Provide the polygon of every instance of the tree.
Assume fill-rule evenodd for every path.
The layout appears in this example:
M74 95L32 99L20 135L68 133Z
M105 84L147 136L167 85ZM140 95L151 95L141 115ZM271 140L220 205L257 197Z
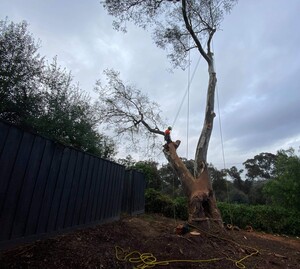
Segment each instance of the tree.
M184 195L181 182L177 175L175 174L173 169L169 162L166 164L162 165L162 166L159 170L160 178L161 176L162 186L162 192L171 196L182 196ZM182 161L187 168L191 173L193 173L194 165L194 161L192 160L188 160L185 158L181 158Z
M273 177L274 176L274 172L276 157L277 156L271 153L261 153L255 156L254 157L254 158L246 160L243 164L247 170L246 177L252 180L256 179L257 180L269 179Z
M45 63L43 58L38 53L39 45L28 31L28 24L24 21L20 23L9 22L7 19L0 22L0 118L26 129L56 140L67 145L92 153L105 158L109 158L115 154L115 146L111 139L98 132L99 122L99 118L95 112L96 110L89 97L77 85L73 83L71 73L59 67L56 59L49 65Z
M132 168L142 172L145 176L146 182L146 188L152 188L156 190L160 190L161 188L161 181L157 167L158 164L156 162L152 161L140 161L136 163L135 164Z
M229 169L226 170L226 171L228 174L233 180L233 184L238 190L243 191L244 191L244 186L243 181L241 177L242 172L243 174L243 169L238 170L235 166L234 166Z
M115 151L113 142L107 137L98 132L99 118L95 112L97 110L92 103L89 96L80 89L77 84L73 84L71 73L64 69L58 66L56 58L52 63L43 70L42 87L44 109L36 118L33 124L38 133L45 135L50 138L55 139L65 144L97 155L106 158L113 156Z
M210 164L208 168L211 181L212 181L212 186L217 200L223 202L228 201L228 186L229 182L226 181L226 171L222 170L219 170L211 164Z
M121 158L117 159L117 163L118 163L125 166L127 169L131 169L134 165L136 162L130 154L126 156L124 160L124 158Z
M208 173L207 160L208 147L213 127L213 121L215 116L214 107L214 99L216 83L217 82L213 55L211 48L212 39L223 18L224 12L229 12L237 0L185 0L173 2L162 0L129 0L125 1L113 0L105 0L104 5L108 13L116 18L114 25L116 29L126 31L126 21L132 21L138 26L145 28L153 26L153 34L156 44L160 47L169 51L168 56L174 66L186 67L188 63L187 58L188 52L193 49L197 49L200 54L207 62L209 79L204 124L197 145L195 157L194 174L190 173L176 153L175 144L169 144L168 150L163 150L168 161L172 166L182 183L183 190L189 201L189 221L198 224L217 223L222 226L222 220L216 203ZM152 106L140 107L140 101L147 97L140 94L138 99L134 99L137 95L132 95L129 88L124 85L116 74L110 73L110 82L106 91L110 93L110 98L102 98L102 103L106 103L109 117L113 117L118 125L118 131L122 133L126 131L135 132L142 126L155 135L164 135L163 131L158 128L157 113L149 115ZM111 83L114 76L118 90ZM112 119L106 118L111 124ZM122 122L121 117L127 118Z
M4 119L17 124L28 127L30 120L34 118L36 113L37 113L43 109L40 92L38 92L40 80L44 65L44 60L38 53L39 43L35 41L27 29L28 25L25 21L16 24L7 20L0 20L0 118Z
M264 188L268 181L269 180L258 180L252 182L251 187L247 193L248 195L250 205L251 204L258 205L256 204L261 204L263 205L267 203L268 199L268 195L264 192Z
M282 150L278 151L275 166L275 175L274 179L270 180L266 183L263 191L269 196L274 204L280 206L293 209L300 211L300 195L299 197L300 189L300 159L295 153L294 149L291 148L287 150Z

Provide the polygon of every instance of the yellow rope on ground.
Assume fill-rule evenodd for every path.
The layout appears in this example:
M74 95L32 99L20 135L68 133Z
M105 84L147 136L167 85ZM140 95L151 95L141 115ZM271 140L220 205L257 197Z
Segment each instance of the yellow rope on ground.
M162 261L157 261L156 257L151 253L141 253L138 251L133 251L128 253L118 246L115 247L116 252L116 256L117 260L125 262L129 262L133 264L137 264L135 268L141 269L145 269L154 267L158 265L163 266L169 265L171 263L200 263L215 262L219 261L224 260L232 261L235 265L238 268L242 269L246 269L246 267L242 262L248 258L259 253L258 249L254 252L246 256L239 260L235 260L230 258L224 258L226 257L219 258L191 260L187 259L177 259Z
M222 237L217 236L201 229L199 227L189 224L189 226L194 228L202 232L203 233L205 233L210 236L213 237L229 242L241 247L245 247L244 248L253 250L253 252L248 255L247 255L241 259L237 261L229 258L226 258L226 259L234 262L237 267L241 269L245 269L246 267L242 262L250 257L254 256L258 254L259 254L259 250L258 250L255 248L240 244L232 240Z
M198 260L192 260L184 259L182 260L178 259L162 261L157 261L156 257L151 253L141 253L138 251L133 251L126 254L126 250L125 252L121 247L117 246L115 246L116 254L116 258L120 261L126 262L127 261L134 264L139 264L134 268L142 269L151 268L157 266L155 265L165 266L170 264L171 263L199 263L210 262L214 262L226 259L228 258L218 258ZM119 256L121 255L122 257Z
M138 251L127 252L119 246L115 246L116 256L117 260L125 262L129 262L133 264L137 264L135 268L142 269L152 268L157 265L164 266L168 265L171 263L200 263L215 262L223 260L227 260L233 262L237 268L242 269L246 269L246 267L243 263L245 260L259 253L260 252L256 249L248 246L242 245L229 239L216 236L205 231L203 231L197 227L189 224L189 226L193 227L213 237L230 242L241 247L253 250L253 252L247 255L239 260L235 260L228 257L217 258L207 259L200 259L196 260L182 259L184 260L177 259L162 261L157 261L156 257L151 253L141 253Z

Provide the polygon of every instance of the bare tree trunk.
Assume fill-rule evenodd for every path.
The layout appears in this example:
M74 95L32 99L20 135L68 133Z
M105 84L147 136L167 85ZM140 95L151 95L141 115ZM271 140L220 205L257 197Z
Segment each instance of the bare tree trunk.
M209 81L207 93L207 99L205 116L203 128L197 146L195 157L195 161L194 176L190 173L184 164L178 156L176 152L176 148L174 144L169 144L168 150L164 150L165 155L171 165L174 169L181 181L185 194L188 198L189 202L188 206L189 220L192 223L207 229L216 226L223 227L221 215L217 207L216 201L209 176L207 164L207 154L209 142L211 136L213 125L213 121L215 116L214 109L214 98L217 79L213 64L213 56L212 52L209 56L211 60L211 64L209 66Z

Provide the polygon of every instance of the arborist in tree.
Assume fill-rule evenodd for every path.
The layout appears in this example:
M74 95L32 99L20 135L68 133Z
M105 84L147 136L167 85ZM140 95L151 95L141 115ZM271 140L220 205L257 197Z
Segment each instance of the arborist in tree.
M165 131L164 134L164 138L167 144L172 143L171 136L170 136L172 128L170 125Z
M180 140L176 140L176 142L173 142L171 138L171 133L172 127L170 126L165 130L164 134L164 138L166 142L166 144L164 146L165 150L168 150L169 146L170 143L174 144L176 150L178 148L181 142Z

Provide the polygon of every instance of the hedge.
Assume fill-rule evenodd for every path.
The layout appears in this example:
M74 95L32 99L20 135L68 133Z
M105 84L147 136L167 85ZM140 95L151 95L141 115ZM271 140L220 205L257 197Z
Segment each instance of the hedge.
M285 208L262 205L231 204L222 202L218 202L218 207L220 211L224 222L235 225L243 229L248 225L251 225L253 229L270 233L274 233L298 236L300 235L300 212L289 210ZM174 199L166 195L161 194L159 191L152 189L147 189L145 196L146 201L145 208L146 212L151 213L158 213L164 215L164 216L173 218L175 212L175 219L188 220L187 205L187 199L183 197L178 197Z
M263 231L269 233L274 233L290 235L300 235L300 212L295 211L280 207L269 206L265 205L256 205L234 204L230 204L222 202L218 202L218 208L220 209L223 220L225 223L229 223L237 226L244 229L247 225L251 225L255 230Z

